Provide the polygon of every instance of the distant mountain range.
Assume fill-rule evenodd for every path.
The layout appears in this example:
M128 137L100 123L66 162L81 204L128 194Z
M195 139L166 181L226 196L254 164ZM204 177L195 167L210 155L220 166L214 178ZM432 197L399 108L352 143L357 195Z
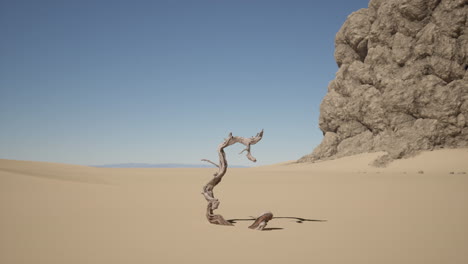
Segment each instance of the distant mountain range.
M91 167L106 168L215 168L215 166L207 164L192 164L170 163L154 164L142 163L120 163L116 164L94 165L90 165ZM248 166L234 165L228 165L228 167L235 168L248 168Z

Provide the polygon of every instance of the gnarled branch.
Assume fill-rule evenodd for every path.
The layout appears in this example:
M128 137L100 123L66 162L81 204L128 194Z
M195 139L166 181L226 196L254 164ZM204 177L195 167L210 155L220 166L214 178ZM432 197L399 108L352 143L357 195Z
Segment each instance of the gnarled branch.
M221 215L216 215L212 212L217 209L220 203L218 199L215 198L213 190L216 185L220 183L227 170L228 165L225 154L224 149L225 148L236 143L241 143L247 147L241 152L247 151L247 158L252 161L256 163L256 159L251 155L250 146L255 144L261 140L263 135L263 130L255 136L250 138L248 138L233 136L231 132L228 137L218 147L219 165L211 161L203 159L202 161L206 161L217 166L219 170L214 174L214 178L209 181L204 187L202 193L207 201L208 202L206 214L208 221L213 224L226 225L233 225L233 224L224 219Z

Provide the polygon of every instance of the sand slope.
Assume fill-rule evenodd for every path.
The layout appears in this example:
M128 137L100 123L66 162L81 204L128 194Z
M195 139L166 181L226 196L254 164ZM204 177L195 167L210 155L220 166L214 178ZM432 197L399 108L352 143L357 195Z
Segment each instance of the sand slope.
M111 169L37 162L0 160L0 263L431 263L468 263L468 173L468 149L427 152L408 160L397 161L384 169L367 166L379 153L361 155L313 164L283 164L247 169L230 169L220 185L215 188L215 195L222 201L219 211L228 219L239 219L233 227L209 225L204 217L206 202L200 192L215 170L211 169ZM253 222L248 218L267 210L272 211L276 217L269 224L270 231L256 231L246 228ZM292 217L323 221L305 221L299 223Z

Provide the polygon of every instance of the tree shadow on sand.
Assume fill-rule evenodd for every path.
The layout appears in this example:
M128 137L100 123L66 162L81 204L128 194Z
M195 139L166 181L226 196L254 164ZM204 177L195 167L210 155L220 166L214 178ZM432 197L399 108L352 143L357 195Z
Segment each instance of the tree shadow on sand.
M325 222L328 220L310 219L303 218L297 217L273 217L272 220L275 219L290 219L294 220L297 223L301 224L305 222ZM256 218L251 216L251 218L243 219L232 219L226 220L229 222L233 224L240 221L255 221L256 219ZM263 231L270 231L279 230L283 230L284 228L276 228L271 227L273 228L264 228Z

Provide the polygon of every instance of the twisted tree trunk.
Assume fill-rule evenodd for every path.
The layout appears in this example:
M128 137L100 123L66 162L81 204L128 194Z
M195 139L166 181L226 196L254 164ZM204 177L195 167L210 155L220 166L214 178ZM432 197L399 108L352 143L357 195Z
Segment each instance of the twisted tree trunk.
M208 221L213 224L224 225L233 225L233 224L224 219L221 215L216 215L212 212L217 209L220 203L218 199L214 197L213 189L216 185L220 183L227 170L227 166L228 166L225 154L224 149L225 148L236 143L241 143L247 147L240 153L247 151L247 158L252 161L256 163L256 159L251 155L250 146L255 144L261 140L263 135L263 130L254 137L248 138L233 136L232 137L232 133L218 146L219 164L217 164L209 160L204 159L201 161L206 161L218 167L218 172L214 173L214 178L209 181L204 187L202 193L207 201L208 202L206 214Z

